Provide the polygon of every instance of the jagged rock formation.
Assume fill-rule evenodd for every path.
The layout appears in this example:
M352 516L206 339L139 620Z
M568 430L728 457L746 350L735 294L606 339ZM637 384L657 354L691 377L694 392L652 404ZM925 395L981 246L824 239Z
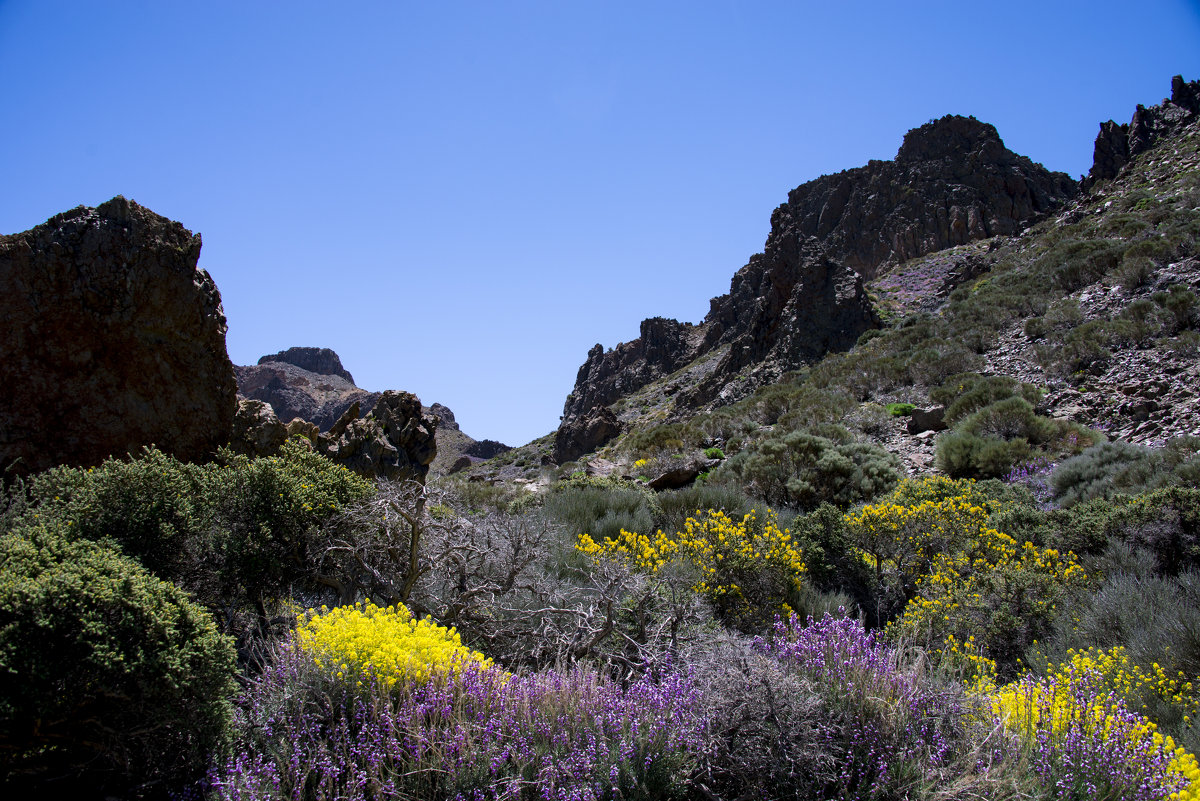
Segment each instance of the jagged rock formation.
M356 386L348 379L337 373L319 373L286 361L276 360L272 357L263 357L257 366L235 366L239 394L245 397L270 403L279 419L289 421L298 417L316 424L322 430L329 430L351 404L358 403L364 414L370 413L380 394L369 392ZM330 350L334 362L340 367L340 359ZM293 348L283 354L299 350L318 350Z
M229 444L230 450L252 457L276 455L289 436L289 428L279 421L269 404L263 401L243 398L239 400Z
M330 432L334 441L342 435L332 430L355 404L358 410L351 419L371 415L384 393L370 392L355 386L336 352L327 348L293 347L276 354L262 357L256 366L235 366L239 392L243 397L269 403L279 420L309 422L321 431ZM452 411L441 403L435 403L424 412L436 421L436 457L430 468L437 473L448 473L457 459L464 455L475 461L481 461L509 450L509 446L491 440L477 441L461 431ZM367 448L365 441L363 447L375 454L370 458L387 460L377 446ZM348 446L344 452L349 454L353 448ZM317 444L315 433L310 439Z
M376 476L396 480L409 478L424 481L437 452L436 437L438 417L424 412L419 399L411 393L388 390L380 394L370 414L359 419L359 404L353 404L327 434L318 437L317 448L332 460L365 476Z
M978 239L1013 234L1077 194L1079 188L1068 175L1047 169L1007 149L993 126L969 117L950 115L908 131L893 162L872 161L866 166L815 179L789 192L788 202L777 209L772 218L772 235L781 230L795 237L816 237L826 248L830 258L870 279L883 262L899 262Z
M94 208L77 207L23 233L0 237L0 372L5 390L0 395L0 470L12 465L17 473L40 471L56 464L95 465L110 456L123 456L151 443L184 460L203 460L227 441L237 407L235 378L224 344L227 327L219 293L208 272L198 268L201 236L120 196Z
M1200 81L1187 82L1179 75L1172 77L1171 87L1172 95L1160 104L1148 108L1138 103L1130 124L1119 124L1112 120L1102 123L1094 147L1093 165L1084 183L1088 189L1098 181L1114 178L1133 157L1148 150L1164 138L1182 129L1200 114Z
M259 365L270 363L285 363L294 365L310 372L322 375L339 376L351 384L355 382L352 376L343 366L337 353L328 348L306 347L292 347L278 353L261 357L258 362Z
M643 321L639 338L606 352L599 344L591 350L565 403L560 433L564 442L576 442L582 418L717 349L725 348L716 365L696 384L679 393L675 408L685 410L730 402L829 352L850 348L864 331L879 325L862 283L886 263L895 263L982 238L1015 233L1079 193L1070 176L1055 173L1005 148L994 127L971 118L949 115L907 133L894 161L872 161L868 165L811 181L791 191L787 202L774 211L765 249L734 275L729 294L713 299L706 319L698 326L659 318ZM728 385L735 375L742 379L735 388Z
M682 367L698 355L702 342L693 335L698 329L690 324L660 317L642 320L639 338L607 351L598 343L587 353L587 359L578 372L575 390L568 396L564 411L564 418L574 418L586 413L596 406L608 405L627 394Z

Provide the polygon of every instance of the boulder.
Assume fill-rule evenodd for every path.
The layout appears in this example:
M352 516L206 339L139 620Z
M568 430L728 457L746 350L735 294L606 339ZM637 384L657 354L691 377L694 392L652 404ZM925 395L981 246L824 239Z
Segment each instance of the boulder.
M370 414L358 419L359 405L354 403L327 433L320 436L318 448L330 459L364 476L395 480L414 479L423 482L436 455L436 433L438 417L423 412L419 399L414 394L389 390L381 394Z
M229 445L233 451L252 457L276 455L289 435L289 428L279 421L270 405L262 400L239 399L238 409L235 416Z
M555 435L554 457L555 463L562 464L574 460L583 455L594 451L620 434L622 429L620 423L611 409L603 406L592 407L587 414L569 418L563 421Z
M228 441L237 408L236 385L225 342L227 327L219 292L209 274L198 266L201 236L120 196L94 208L78 207L26 232L0 237L0 374L5 390L0 395L0 469L29 474L59 464L90 467L110 456L122 457L150 444L185 461L203 461Z
M691 485L701 474L707 472L719 464L719 460L693 459L676 464L671 464L649 480L648 486L657 491L672 489L677 489Z
M944 420L945 406L937 406L929 409L914 408L909 416L908 427L908 432L915 435L924 432L933 432L946 430L947 426Z

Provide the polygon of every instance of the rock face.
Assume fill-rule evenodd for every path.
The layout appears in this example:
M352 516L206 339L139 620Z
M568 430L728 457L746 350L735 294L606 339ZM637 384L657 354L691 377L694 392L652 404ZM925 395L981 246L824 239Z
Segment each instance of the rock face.
M1159 105L1148 107L1138 104L1130 123L1119 124L1111 120L1101 124L1094 148L1094 163L1084 183L1088 189L1097 181L1114 178L1133 157L1148 150L1164 138L1182 129L1200 114L1200 81L1185 82L1181 75L1172 77L1171 88L1173 94Z
M354 403L328 433L318 438L318 449L334 461L365 476L397 480L409 478L424 481L437 452L436 443L437 416L423 412L419 399L413 393L390 391L381 393L371 413L362 419L358 417L359 407Z
M25 232L0 238L0 368L5 391L0 395L0 468L26 474L58 464L93 465L110 456L123 456L151 443L183 460L203 460L227 441L237 407L235 376L224 345L227 327L218 290L207 272L197 267L201 236L124 198L117 197L95 208L77 207Z
M574 416L565 420L556 433L553 458L559 464L574 460L580 456L595 450L621 433L621 426L613 412L605 406L596 406L586 414Z
M235 366L240 395L270 404L279 419L289 421L289 431L299 422L319 429L308 438L332 457L355 463L362 472L371 472L382 464L382 471L371 475L395 476L407 468L395 467L397 458L389 453L379 432L368 433L365 422L355 427L350 440L340 442L351 423L361 417L369 420L385 393L369 392L356 386L336 353L328 348L293 347L279 353L262 357L256 366ZM436 436L434 472L448 472L461 454L481 461L511 449L507 445L490 440L477 441L462 432L451 410L442 404L435 403L420 413L434 422L428 428ZM420 478L430 469L431 463L420 463L426 452L426 445L391 443L393 447L404 448L414 445L417 463L421 464ZM380 412L381 418L392 412ZM407 422L398 429L406 430Z
M1076 195L1079 187L1064 173L1052 172L1005 147L994 126L969 117L951 115L935 120L908 132L893 162L872 161L866 166L819 178L794 189L772 217L772 237L779 231L795 237L816 237L826 248L830 258L870 279L884 261L903 261L953 246L997 235L1011 235Z
M700 343L694 335L697 327L666 318L657 317L641 321L639 338L607 351L598 343L588 352L587 359L578 372L575 389L566 399L564 418L574 418L586 413L596 406L604 406L645 385L680 368L698 355Z
M243 398L239 400L238 409L234 419L233 430L229 444L232 450L250 457L270 456L278 453L283 444L289 438L289 428L279 421L269 404L263 401Z
M885 263L898 262L979 239L1016 233L1076 195L1079 188L1067 174L1051 172L1005 148L994 127L969 117L946 116L907 133L894 161L879 161L809 182L789 192L788 201L773 212L767 244L732 279L730 293L712 300L709 313L699 326L655 317L642 323L639 338L607 351L598 344L588 354L566 403L560 433L564 441L575 442L582 421L598 406L605 406L721 347L726 349L706 378L678 395L675 408L686 410L730 402L831 351L849 349L861 333L879 324L862 284ZM735 375L744 379L735 388L728 385Z
M354 380L352 376L343 366L337 353L328 348L308 347L292 347L278 353L261 357L258 362L259 365L273 362L291 364L313 373L324 375L338 376L353 384Z
M267 361L260 360L257 366L235 366L239 394L249 398L264 401L271 405L279 419L289 421L298 417L315 424L322 430L328 430L353 403L358 403L364 414L372 410L380 393L371 393L356 386L349 380L338 373L319 373L286 361L273 360ZM332 355L332 361L340 368L340 359L329 349L293 348L283 354L295 351L324 351Z

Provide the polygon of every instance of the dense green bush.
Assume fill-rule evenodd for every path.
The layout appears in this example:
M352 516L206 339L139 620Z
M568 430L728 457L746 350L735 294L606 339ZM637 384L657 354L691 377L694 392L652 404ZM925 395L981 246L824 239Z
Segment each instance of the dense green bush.
M937 453L938 466L949 475L956 478L971 477L998 478L1006 475L1016 466L1036 458L1074 452L1091 445L1102 435L1071 422L1051 419L1037 414L1031 403L1023 397L1011 396L974 411L938 440Z
M807 430L772 434L727 460L712 473L712 481L735 484L770 504L810 510L825 502L844 508L890 490L901 477L899 459L877 446L856 441L844 428L832 426Z
M1098 444L1059 464L1049 478L1057 501L1061 506L1070 506L1082 501L1100 497L1110 497L1117 493L1135 494L1170 485L1200 485L1200 437L1181 437L1168 442L1164 448L1151 448L1119 441Z
M663 513L653 492L645 487L616 479L598 478L581 478L560 482L546 498L543 508L548 516L562 524L570 535L575 537L586 533L599 541L606 537L617 538L622 529L641 532L655 530L655 520Z
M1106 522L1105 535L1110 540L1120 540L1133 547L1142 548L1155 556L1160 574L1170 576L1186 571L1200 569L1200 488L1168 487L1140 496L1114 510Z
M10 786L56 779L92 798L101 787L119 792L163 794L163 786L196 778L227 737L232 715L227 699L233 689L234 651L231 641L218 633L212 619L177 587L155 577L134 561L92 541L70 541L40 524L0 538L0 740L0 761Z
M288 595L294 582L303 582L311 566L310 540L320 527L348 503L373 492L371 483L292 442L276 457L253 459L226 453L221 462L199 465L187 464L150 447L138 458L108 461L92 469L58 467L35 477L31 484L32 504L16 527L36 522L54 526L76 538L104 542L135 558L156 575L180 584L211 608L260 603L265 599Z
M998 402L1017 397L1034 406L1041 400L1042 391L1034 385L1020 382L1006 376L985 376L974 373L960 373L949 377L939 386L930 392L931 400L946 407L944 418L947 425L953 425L978 411Z

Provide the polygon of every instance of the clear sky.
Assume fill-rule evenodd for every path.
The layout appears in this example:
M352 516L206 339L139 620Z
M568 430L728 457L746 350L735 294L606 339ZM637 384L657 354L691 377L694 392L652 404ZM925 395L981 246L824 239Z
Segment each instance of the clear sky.
M768 233L770 213L792 187L817 176L893 157L905 131L946 113L971 114L995 125L1009 148L1076 177L1088 170L1099 121L1128 121L1136 103L1155 104L1168 94L1171 75L1200 79L1200 3L1178 1L824 2L589 2L405 2L0 0L0 233L23 231L62 211L122 194L203 234L202 261L224 296L230 357L240 365L292 345L331 346L363 388L403 389L451 407L470 435L520 444L553 430L588 347L633 339L643 317L659 315L697 322Z

